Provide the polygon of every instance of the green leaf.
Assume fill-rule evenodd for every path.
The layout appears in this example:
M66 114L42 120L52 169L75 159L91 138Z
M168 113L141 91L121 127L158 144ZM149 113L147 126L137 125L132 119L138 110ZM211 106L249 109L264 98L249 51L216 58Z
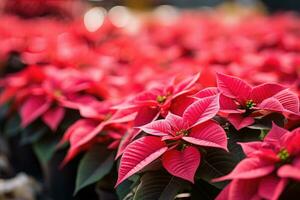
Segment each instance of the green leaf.
M134 200L151 200L155 199L164 200L173 200L176 195L185 187L188 185L187 182L182 180L178 178L165 173L161 171L150 171L152 172L147 172L141 177L141 181L138 187L137 188L134 198Z
M255 123L253 125L249 126L248 127L248 128L253 129L260 129L258 130L265 129L271 129L272 125L272 121L273 122L279 126L283 127L285 122L285 118L282 114L278 113L274 112L276 113L272 113L257 119L255 119Z
M122 182L122 183L117 186L116 191L117 194L119 199L121 200L128 199L132 199L134 195L134 191L133 189L137 187L139 185L140 181L140 176L137 174L135 174Z
M186 181L183 181L183 180L173 176L166 187L165 188L162 193L159 199L160 200L166 200L170 199L170 200L174 199L174 198L183 188L187 187L186 184L189 185Z
M6 118L8 112L11 107L11 102L8 102L0 106L0 119L1 121Z
M27 144L31 144L39 140L40 139L49 132L49 128L42 124L37 126L34 125L27 127L22 131L21 139L20 143L24 145Z
M294 180L290 180L284 190L280 196L279 200L294 199L299 199L300 183Z
M118 186L116 189L116 193L117 193L119 199L123 199L131 192L132 186L134 183L134 182L127 179L120 184Z
M48 162L52 157L56 149L56 146L59 140L57 137L53 137L47 136L49 137L44 137L34 143L33 144L33 149L39 161L42 165L47 165Z
M15 115L14 115L8 119L6 123L4 128L4 132L7 137L13 137L17 135L22 129L20 125L21 123L21 122L20 118L18 114L17 114Z
M196 177L201 179L220 189L224 188L226 184L226 182L211 182L211 179L217 178L226 175L232 171L235 166L238 162L234 159L234 155L225 151L220 149L210 148L209 148L204 155L204 157L201 161L201 163L200 167L197 171Z
M114 154L103 145L96 145L89 151L88 151L80 162L79 167L77 173L75 194L83 188L87 186L100 180L101 179L110 172L113 166L114 162Z
M220 191L221 190L208 183L202 180L197 180L193 186L191 193L191 200L197 200L201 199L202 200L213 200L216 198Z

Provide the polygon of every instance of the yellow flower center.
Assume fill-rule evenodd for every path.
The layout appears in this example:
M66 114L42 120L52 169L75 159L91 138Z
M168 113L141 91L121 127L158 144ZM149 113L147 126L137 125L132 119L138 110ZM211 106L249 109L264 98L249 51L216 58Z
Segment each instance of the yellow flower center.
M162 104L167 100L167 96L163 95L158 95L156 99L158 103Z
M63 94L61 90L56 89L55 91L54 89L54 96L59 97L61 97Z
M287 161L285 160L289 159L290 155L288 151L285 149L281 149L277 155L280 159L282 161Z
M188 130L183 130L185 129L178 131L176 132L176 136L183 135L184 136L188 136L189 132Z
M252 109L256 104L252 101L254 100L247 100L246 103L246 109Z

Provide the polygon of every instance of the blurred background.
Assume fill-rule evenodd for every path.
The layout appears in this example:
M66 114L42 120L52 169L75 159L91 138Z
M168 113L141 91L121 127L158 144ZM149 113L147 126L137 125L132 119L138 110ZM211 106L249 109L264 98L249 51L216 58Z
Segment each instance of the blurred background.
M23 17L46 16L52 15L59 16L69 16L80 15L87 7L94 6L100 6L106 9L110 9L115 6L125 6L133 9L140 10L147 10L152 9L160 5L169 5L174 6L180 8L185 8L194 9L198 8L207 9L217 6L226 5L230 5L234 3L242 6L246 6L251 7L256 6L263 7L266 11L273 12L283 11L288 10L299 11L300 7L300 1L294 0L222 0L141 0L143 1L137 0L0 0L0 8L2 11L2 13L10 13L17 14Z

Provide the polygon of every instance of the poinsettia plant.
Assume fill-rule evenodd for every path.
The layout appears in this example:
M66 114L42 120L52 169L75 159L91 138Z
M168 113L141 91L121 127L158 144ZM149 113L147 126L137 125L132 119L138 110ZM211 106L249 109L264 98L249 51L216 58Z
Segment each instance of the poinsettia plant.
M117 184L118 185L133 175L138 173L143 174L156 168L167 171L170 175L193 183L198 180L204 180L208 183L214 185L211 179L221 175L225 175L228 169L233 168L237 163L237 171L241 165L245 162L245 173L248 173L250 178L253 172L253 178L256 178L255 171L249 171L250 164L243 160L238 164L239 161L246 155L253 153L254 145L261 144L260 140L264 138L264 141L273 135L276 128L275 122L284 126L284 120L288 120L290 116L285 113L293 114L293 117L299 116L299 99L297 95L280 85L268 83L254 87L254 89L238 78L222 74L218 74L218 88L206 88L198 92L194 95L195 99L190 105L185 108L181 116L169 112L166 116L139 127L144 133L141 137L131 142L125 149L121 158L120 163ZM251 123L245 123L245 120L241 120L242 127L236 125L237 120L232 120L231 113L238 115L240 119L249 117ZM240 137L244 137L243 140L253 140L258 142L250 142L253 146L242 145L244 152L240 149L238 141ZM290 157L288 151L279 147L278 148L280 152L274 156L275 162L283 156ZM262 159L265 158L262 164L262 168L269 163L267 152L261 152ZM231 199L231 195L224 198L229 187L228 185L218 198ZM273 128L268 134L271 121L274 121ZM223 167L213 165L219 162L224 162ZM278 141L273 141L277 146L283 142ZM251 127L260 127L259 132ZM241 132L247 132L253 136L248 136ZM256 181L251 181L252 185L257 185ZM278 198L283 188L274 198ZM232 198L241 199L234 194ZM235 188L231 190L235 190L239 195L239 190ZM216 161L210 165L209 160ZM155 167L151 166L152 162L156 163ZM232 100L224 95L232 96ZM216 185L217 188L221 189L221 185ZM226 176L217 180L224 180ZM210 174L202 174L205 172L210 172ZM146 188L138 187L137 190ZM257 166L259 172L261 166ZM247 195L246 199L252 199ZM179 110L181 105L177 104ZM294 111L288 110L286 108L292 109ZM199 172L199 177L195 174ZM145 182L141 180L141 185ZM174 190L181 189L175 187ZM175 191L172 195L177 195ZM280 95L282 92L287 94ZM269 171L265 173L270 173L273 171ZM272 149L275 147L267 147ZM243 90L246 90L244 95ZM184 101L182 106L185 106ZM244 187L240 184L237 185Z
M299 17L285 14L268 17L251 14L228 20L221 11L213 13L183 12L167 23L152 19L142 20L140 25L120 28L109 16L105 18L101 27L94 32L89 32L80 18L62 23L54 19L44 18L24 20L13 16L0 17L0 57L1 79L0 108L1 132L15 149L15 143L31 147L41 164L45 179L49 178L49 167L54 165L57 171L68 171L73 166L78 173L72 175L71 189L75 198L87 197L85 192L96 189L100 199L133 199L137 200L170 199L292 199L299 194L300 180L299 149L300 105L299 101L300 87L300 60ZM45 186L51 181L45 180Z

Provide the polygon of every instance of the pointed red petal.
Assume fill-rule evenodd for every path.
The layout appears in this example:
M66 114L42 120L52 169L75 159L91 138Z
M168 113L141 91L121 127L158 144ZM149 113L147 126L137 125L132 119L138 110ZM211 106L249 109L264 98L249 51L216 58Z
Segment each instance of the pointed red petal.
M229 184L223 189L222 190L218 195L215 200L228 200L229 199L229 195L231 184Z
M111 117L111 118L106 122L110 124L115 123L121 123L130 122L134 120L137 115L137 111L136 113L135 109L128 109L124 110L117 110Z
M203 98L205 97L217 95L219 92L217 88L215 87L210 87L206 88L198 92L194 95L194 97L199 98Z
M230 183L230 187L229 192L228 199L233 200L256 200L261 200L257 193L259 181L259 179L251 179L247 180L243 179L235 179Z
M185 95L178 97L174 99L172 99L171 105L169 111L173 113L174 114L181 116L182 116L187 107L191 105L192 103L196 101L196 99L188 96L183 96Z
M295 113L299 113L299 100L298 96L294 93L287 89L280 92L273 96L276 99L280 102L284 109L285 109L291 112Z
M254 119L251 117L244 117L240 114L239 114L233 113L235 114L230 114L227 119L228 119L229 122L238 130L239 130L250 125L254 123Z
M140 130L136 129L131 129L123 136L118 148L117 154L115 158L116 159L118 159L123 153L126 148L130 143L140 132Z
M65 109L61 107L56 107L49 110L44 114L42 118L45 123L50 127L52 131L56 131L57 128L59 124L62 120L64 116L65 112Z
M151 91L146 91L141 93L136 96L133 102L133 104L140 106L154 106L158 105L158 102L156 101L157 95L155 93L157 92L153 90L149 90Z
M273 165L267 165L260 160L256 158L246 158L239 163L231 173L225 176L215 179L213 180L216 181L222 181L232 179L251 179L261 177L270 174L275 168L275 166Z
M213 96L204 98L198 100L192 104L184 111L183 116L183 120L188 122L191 127L195 126L208 120L212 118L218 113L219 109L219 95L215 95L217 96Z
M256 151L260 149L262 145L262 142L258 141L257 142L253 142L241 143L237 143L240 144L242 147L243 151L247 157L251 157L251 155L253 155Z
M281 179L277 185L274 190L274 192L272 196L272 199L270 200L275 200L279 199L279 198L281 194L284 190L286 186L289 182L289 180L287 179Z
M285 129L278 126L273 122L272 123L272 128L268 133L264 139L264 141L275 142L277 142L278 143L283 136L287 133L290 132Z
M134 121L134 125L135 127L144 125L149 123L157 119L160 113L159 114L159 109L155 108L145 107L141 107L139 110L137 115Z
M169 111L168 115L167 115L165 120L171 125L173 131L179 131L184 129L188 129L188 125L183 119L183 118L177 115L175 115L170 112Z
M30 96L24 103L21 108L20 113L22 121L22 126L25 127L31 123L43 114L48 110L51 104L51 103L46 97L42 96Z
M157 119L159 115L160 114L158 109L156 108L145 107L141 107L139 110L137 115L134 121L134 125L132 126L136 127L144 125L149 123ZM119 146L117 154L116 159L122 155L125 149L129 144L141 131L141 130L136 128L131 130L130 130L121 141L120 145Z
M151 136L146 136L134 141L134 142L127 146L127 147L124 152L120 162L120 164L116 186L132 175L136 173L142 169L153 161L160 157L167 149L165 143L161 141L159 137Z
M64 135L60 143L61 146L64 143L69 141L72 134L75 134L76 131L81 131L85 129L86 128L82 129L81 127L89 127L89 125L91 122L91 120L85 119L81 119L77 121L68 128L64 134Z
M298 167L288 164L285 165L279 168L279 171L278 169L277 173L279 177L293 179L297 181L300 181L300 169L298 165Z
M187 93L188 92L189 92L192 87L198 82L200 77L200 73L197 74L192 77L188 78L185 80L184 80L175 87L174 92L173 98L175 98Z
M196 145L203 146L221 148L227 151L227 137L225 132L221 126L220 126L216 123L212 121L208 121L195 127L191 129L191 132L188 137L183 137L182 139L188 142Z
M83 125L84 126L79 126L79 124L78 124L77 128L70 136L70 140L71 146L76 147L78 147L88 142L90 139L87 138L92 138L91 135L92 132L99 129L100 126L102 130L103 126L97 124L97 122L90 120L87 119ZM96 131L98 133L101 131Z
M194 176L197 169L200 163L200 158L201 160L200 154L197 148L190 146L181 151L175 150L175 149L167 151L162 157L162 163L164 167L169 173L173 175L189 181L193 183L194 183Z
M231 76L223 74L217 73L217 83L219 91L224 95L231 98L235 98L239 101L244 101L248 99L251 93L252 89L252 88L249 84L242 80L236 77Z
M253 87L253 88L250 100L251 99L252 100L256 103L260 103L261 102L265 99L269 98L273 96L279 92L285 89L285 87L281 85L277 84L269 83L265 83L267 84L262 84L255 87Z
M87 119L81 119L76 122L71 126L68 129L64 135L64 136L60 144L62 144L65 142L69 141L70 143L70 148L68 151L67 155L64 160L63 163L63 165L70 161L73 158L80 152L82 146L80 142L81 142L81 139L85 137L87 135L93 130L97 127L97 122Z
M8 101L17 93L18 89L17 88L13 88L13 87L11 88L3 88L3 89L0 94L0 105L1 105Z
M100 133L107 124L105 121L95 126L95 122L92 123L93 129L89 129L88 128L89 132L83 133L85 134L81 133L78 135L76 134L71 136L71 143L74 143L74 147L78 147L82 145L87 144L89 142ZM92 128L91 126L90 128Z
M170 124L165 120L158 120L151 122L143 126L139 127L140 129L149 134L159 136L163 136L171 134L172 130Z
M225 96L221 94L220 97L220 111L223 113L241 113L244 111L238 110L238 106L234 101L234 100Z
M274 195L274 189L277 190L279 189L280 191L275 192L280 194L282 191L283 188L281 187L277 188L278 185L282 185L280 183L281 179L275 176L267 176L262 179L259 184L258 192L261 198L266 199L274 199L273 197Z
M266 99L261 102L261 103L256 107L263 110L267 110L274 111L283 112L285 110L283 106L279 101L279 100L273 97Z

